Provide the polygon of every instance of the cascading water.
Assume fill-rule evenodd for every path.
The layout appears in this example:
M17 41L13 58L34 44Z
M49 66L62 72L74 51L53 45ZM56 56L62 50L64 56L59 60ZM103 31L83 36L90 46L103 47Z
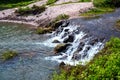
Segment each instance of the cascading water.
M87 33L81 30L81 26L75 25L67 25L69 26L65 27L60 26L56 31L52 33L53 37L50 39L44 42L48 44L44 44L48 46L55 47L57 45L62 43L63 44L69 44L71 45L67 46L66 50L64 52L60 52L60 55L54 56L46 57L46 60L50 60L57 61L60 63L63 62L67 64L74 65L78 64L78 63L82 62L83 64L93 58L93 57L97 52L103 48L104 42L103 44L104 40L105 39L99 39L93 36L90 36L89 33ZM57 43L54 42L57 41Z

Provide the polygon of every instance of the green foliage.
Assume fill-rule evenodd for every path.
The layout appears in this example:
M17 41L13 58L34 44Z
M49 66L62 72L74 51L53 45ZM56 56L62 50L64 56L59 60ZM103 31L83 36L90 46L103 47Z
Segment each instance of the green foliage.
M59 15L58 15L53 22L57 22L61 20L68 19L69 17L69 15L63 14Z
M80 15L82 16L89 17L90 16L94 16L107 13L112 12L115 10L112 8L94 8L89 11L82 14Z
M120 5L120 0L94 0L94 5L97 7L120 7L120 6L119 3Z
M52 28L41 28L41 27L37 29L36 32L38 34L43 34L52 32Z
M72 67L72 69L65 71L61 71L61 73L59 74L55 73L53 77L53 80L119 80L120 78L120 38L112 38L108 43L107 41L105 48L98 53L91 62L86 65L87 66L83 66L77 65L79 66Z
M14 12L20 15L28 15L33 14L34 15L42 13L44 10L45 12L46 7L43 5L44 6L39 6L33 5L33 7L32 8L26 7L19 8L19 9Z
M39 1L37 0L0 0L0 10L11 8L16 7L25 6L36 1Z
M58 0L48 0L47 3L47 5L53 4Z
M79 2L90 2L92 0L79 0Z
M5 61L13 58L17 56L19 54L17 52L13 51L5 51L7 52L3 52L1 56L1 59Z

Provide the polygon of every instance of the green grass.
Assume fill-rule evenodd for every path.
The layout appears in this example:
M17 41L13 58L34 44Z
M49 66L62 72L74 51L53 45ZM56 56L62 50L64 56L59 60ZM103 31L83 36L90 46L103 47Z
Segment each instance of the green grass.
M86 12L81 14L80 16L88 17L93 16L101 15L102 14L109 13L114 11L114 8L104 8L100 7L102 8L94 8L89 11Z
M38 1L39 0L8 0L10 1L6 0L0 0L0 10L2 10L10 8L18 7L25 6L31 3Z
M48 0L47 3L47 5L49 5L53 4L57 1L59 0Z
M17 56L19 54L17 52L13 51L5 51L5 53L4 51L0 57L3 61L5 61L13 58Z
M79 0L79 2L91 2L91 0Z
M61 20L68 19L69 17L69 15L64 14L60 14L62 15L59 15L55 18L53 22L57 22Z
M120 38L112 38L108 43L107 41L105 48L98 53L91 62L84 66L79 65L77 66L72 67L68 70L61 70L61 73L57 74L59 73L55 73L53 76L53 79L51 80L120 80Z
M51 27L47 28L41 28L41 27L37 29L36 32L38 34L43 34L52 32L52 28Z
M14 12L17 14L20 15L34 15L39 14L45 11L46 7L43 5L44 6L40 6L32 5L34 6L30 8L28 7L24 7L20 8Z

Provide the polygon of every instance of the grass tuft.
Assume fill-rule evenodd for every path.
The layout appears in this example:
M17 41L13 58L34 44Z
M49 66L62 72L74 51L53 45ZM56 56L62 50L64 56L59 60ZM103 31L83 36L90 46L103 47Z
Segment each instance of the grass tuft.
M17 52L13 51L6 51L2 53L1 58L4 62L5 61L13 58L17 56L19 54Z

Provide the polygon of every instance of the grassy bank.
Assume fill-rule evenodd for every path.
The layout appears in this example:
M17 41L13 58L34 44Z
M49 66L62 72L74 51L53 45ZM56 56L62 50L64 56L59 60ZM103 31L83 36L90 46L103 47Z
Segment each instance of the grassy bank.
M112 38L108 43L107 41L105 48L98 53L91 62L86 65L87 66L83 66L77 65L79 66L72 67L68 70L64 70L60 72L62 73L58 74L54 74L53 79L54 80L119 80L120 78L120 48L119 50L120 46L120 38Z
M91 10L80 15L81 16L88 17L95 16L108 13L112 12L116 9L109 7L97 7L93 9L91 9Z
M115 9L116 8L120 7L119 2L120 4L120 0L114 0L116 1L112 0L93 0L93 3L95 7L96 8L92 9L89 11L80 15L81 16L85 16L89 17L103 14L111 12L113 12Z
M18 7L25 6L29 4L35 2L40 0L8 0L10 1L6 0L0 0L0 10L11 8Z

